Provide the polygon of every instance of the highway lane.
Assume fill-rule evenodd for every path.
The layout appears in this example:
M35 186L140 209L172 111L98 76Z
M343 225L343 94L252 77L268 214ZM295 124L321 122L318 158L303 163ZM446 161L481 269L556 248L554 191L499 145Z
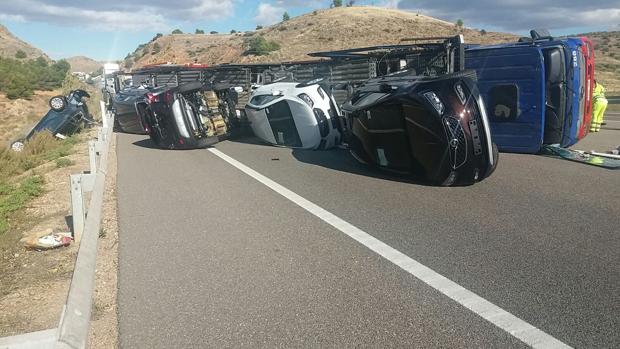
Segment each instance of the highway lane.
M427 286L205 150L178 152L149 149L139 136L119 135L119 180L120 264L119 315L122 347L224 347L255 346L280 347L312 346L519 347L522 343ZM220 143L216 148L499 306L570 345L578 347L619 347L618 252L619 178L617 173L561 160L505 153L493 178L467 188L432 188L379 174L357 164L342 150L314 152L268 147L247 139ZM613 142L617 134L606 131L586 139L594 146Z

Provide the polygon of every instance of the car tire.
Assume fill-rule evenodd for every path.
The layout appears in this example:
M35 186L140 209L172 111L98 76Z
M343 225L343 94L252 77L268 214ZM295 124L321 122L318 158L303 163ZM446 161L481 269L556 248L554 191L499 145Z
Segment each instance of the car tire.
M122 128L116 117L114 119L113 128L113 132L118 132L116 133L123 132Z
M68 103L65 96L59 95L55 96L53 96L49 101L48 103L51 109L57 112L59 112L63 111L66 107Z
M24 139L20 139L13 142L12 142L10 147L12 151L19 152L23 151L23 150L25 146L25 141Z

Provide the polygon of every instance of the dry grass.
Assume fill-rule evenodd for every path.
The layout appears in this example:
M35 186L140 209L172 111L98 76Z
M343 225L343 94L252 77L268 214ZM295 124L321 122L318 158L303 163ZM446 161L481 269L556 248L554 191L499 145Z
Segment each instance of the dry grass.
M56 139L54 136L47 132L42 132L37 134L26 143L23 152L15 152L5 147L0 147L0 183L9 182L15 177L20 175L27 171L35 168L46 162L55 160L70 154L74 145L80 140L77 136L70 137L65 140Z
M480 34L480 30L464 28L462 32L457 29L454 24L419 14L399 10L371 7L342 7L322 10L292 18L287 21L252 32L231 34L199 35L188 34L164 36L147 46L147 55L138 54L135 66L166 62L180 63L197 62L206 64L271 62L313 59L306 54L311 52L340 49L381 44L398 44L401 39L411 37L447 36L463 33L468 43L495 43L513 40L517 37L510 34L489 32L485 35ZM262 35L266 40L278 42L282 48L265 56L243 55L246 48L245 41L255 35ZM151 54L155 42L162 48L158 54Z
M4 94L0 94L0 110L3 110L0 114L0 145L5 145L14 139L26 133L49 109L48 101L52 96L60 94L60 90L54 91L36 91L31 100L20 99L14 100L9 100Z
M9 220L11 215L23 208L29 200L41 194L43 183L42 177L36 174L32 170L49 161L59 160L71 153L73 147L78 141L78 137L71 137L65 140L58 140L49 133L44 132L34 136L26 145L22 152L15 152L5 148L0 148L0 235L10 228Z

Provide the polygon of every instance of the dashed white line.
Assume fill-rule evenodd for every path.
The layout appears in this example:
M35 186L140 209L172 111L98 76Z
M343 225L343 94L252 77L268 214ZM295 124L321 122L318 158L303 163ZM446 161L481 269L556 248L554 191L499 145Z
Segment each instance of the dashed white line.
M409 273L451 299L530 346L534 348L571 348L570 346L472 292L404 254L333 214L274 181L218 150L211 147L210 151L215 155L299 206L342 232L363 245Z

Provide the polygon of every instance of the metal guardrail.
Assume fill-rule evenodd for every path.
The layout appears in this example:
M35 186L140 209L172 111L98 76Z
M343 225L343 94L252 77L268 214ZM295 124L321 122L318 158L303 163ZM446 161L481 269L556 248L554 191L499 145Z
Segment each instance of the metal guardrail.
M32 348L45 349L82 349L87 347L95 282L95 273L98 239L100 227L108 153L112 134L114 115L107 111L102 101L101 106L103 125L98 131L97 141L89 141L90 173L71 175L71 192L74 239L80 244L69 291L61 316L58 328L24 334L8 337L0 338L0 349L28 349ZM86 192L92 192L87 212L85 208L84 197Z

